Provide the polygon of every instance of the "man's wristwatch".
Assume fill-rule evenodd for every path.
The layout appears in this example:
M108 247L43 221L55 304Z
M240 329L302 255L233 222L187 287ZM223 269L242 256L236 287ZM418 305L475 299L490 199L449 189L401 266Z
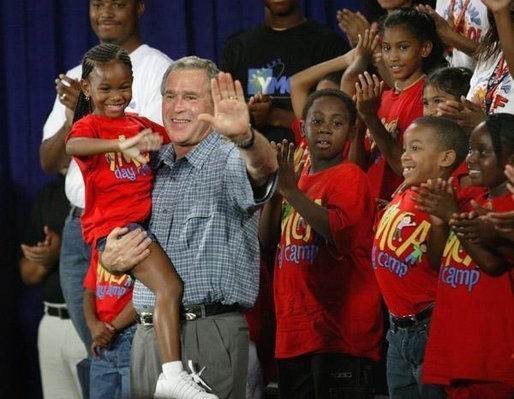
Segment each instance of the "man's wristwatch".
M251 148L254 144L255 140L255 132L252 126L250 124L249 127L251 133L251 137L247 140L240 143L235 143L236 146L241 149L247 149Z

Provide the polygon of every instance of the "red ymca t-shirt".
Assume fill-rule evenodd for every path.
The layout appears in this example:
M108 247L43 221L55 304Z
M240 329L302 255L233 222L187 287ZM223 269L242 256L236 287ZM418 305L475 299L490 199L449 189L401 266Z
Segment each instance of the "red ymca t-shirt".
M514 386L514 360L510 357L514 352L514 295L512 281L512 273L506 272L499 276L493 277L483 272L466 252L455 234L451 232L445 248L440 270L436 304L432 315L430 335L425 356L423 370L423 382L449 386L453 380L460 379L505 383ZM490 201L496 211L512 211L514 207L513 196L509 193ZM476 201L483 204L487 202L483 196Z
M378 110L378 116L388 132L394 137L397 143L401 145L403 141L403 133L412 122L423 115L422 95L425 83L424 78L414 85L401 93L395 93L393 89L386 90L382 95L380 106ZM372 197L389 200L396 189L403 181L403 177L394 173L383 157L369 132L367 132L365 139L365 147L369 154L369 164L367 172L368 177L372 191Z
M313 201L328 209L330 228L336 244L332 246L306 223L300 214L288 204L284 205L282 217L282 232L275 265L274 289L277 323L276 358L290 358L309 353L324 352L335 352L375 359L379 359L382 328L380 296L370 263L371 237L374 206L366 176L359 167L349 162L344 162L319 173L309 174L310 168L304 169L298 184L300 189Z
M437 282L437 272L430 267L426 255L430 226L430 216L425 212L418 211L414 208L416 204L410 197L418 195L413 191L408 189L394 196L375 228L375 234L372 251L372 261L378 283L388 309L393 315L401 317L418 313L429 305L434 302Z
M84 280L84 287L96 293L96 309L97 317L100 321L111 322L124 308L132 298L133 285L133 281L131 277L125 274L119 276L115 276L109 273L101 264L98 260L98 250L93 248L90 266Z
M143 223L150 214L151 206L151 190L153 179L153 172L148 164L141 164L135 160L126 157L121 153L113 152L86 157L75 157L84 178L85 186L85 212L81 219L84 238L89 245L95 244L98 239L109 234L113 228L126 225L133 222ZM67 138L76 137L82 137L106 139L117 139L130 138L146 128L161 134L165 143L170 141L163 127L143 117L127 114L123 117L114 119L101 115L89 114L75 123Z

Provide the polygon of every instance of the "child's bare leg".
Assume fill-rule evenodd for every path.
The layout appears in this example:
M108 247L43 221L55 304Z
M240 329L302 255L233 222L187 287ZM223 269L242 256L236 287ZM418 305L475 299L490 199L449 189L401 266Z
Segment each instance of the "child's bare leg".
M180 345L180 306L182 298L183 288L183 283L169 259L160 246L156 243L152 242L149 247L150 251L150 255L132 270L132 274L146 286L156 295L156 299L153 317L153 321L157 339L162 364L181 360Z

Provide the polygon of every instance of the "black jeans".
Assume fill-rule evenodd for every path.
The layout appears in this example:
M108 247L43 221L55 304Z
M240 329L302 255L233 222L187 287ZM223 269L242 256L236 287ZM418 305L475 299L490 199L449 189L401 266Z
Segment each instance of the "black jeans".
M337 353L321 353L317 354L310 354L288 359L278 359L278 379L280 399L366 399L374 397L373 378L373 361L365 358L355 357Z

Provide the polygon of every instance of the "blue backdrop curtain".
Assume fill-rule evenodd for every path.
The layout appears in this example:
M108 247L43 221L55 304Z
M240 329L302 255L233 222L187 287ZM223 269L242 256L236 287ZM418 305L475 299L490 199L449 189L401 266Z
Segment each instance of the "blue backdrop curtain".
M2 284L0 293L0 397L33 398L41 397L35 352L36 327L42 312L38 290L20 285L17 266L18 248L26 224L31 202L38 189L54 177L45 175L39 166L38 152L44 122L55 98L54 79L61 73L78 64L84 52L98 42L89 25L87 0L1 0L0 27L0 108L2 112L0 118L0 237ZM264 20L263 0L146 0L146 13L141 20L141 28L145 42L159 49L174 59L194 54L218 61L221 57L224 39L234 32L252 27ZM362 2L355 0L303 0L304 14L337 30L335 11L343 7L359 10Z

